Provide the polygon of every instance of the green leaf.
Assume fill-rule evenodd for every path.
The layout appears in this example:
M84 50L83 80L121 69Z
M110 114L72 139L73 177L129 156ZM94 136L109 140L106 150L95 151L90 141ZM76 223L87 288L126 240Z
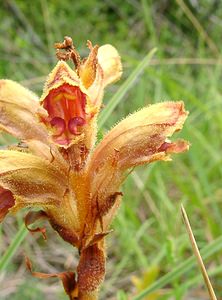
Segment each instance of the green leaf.
M138 295L131 300L139 300L144 299L144 297L150 294L155 291L164 287L168 284L169 284L182 275L186 273L190 270L196 265L196 261L195 257L190 257L182 263L172 271L163 276L158 280L146 289L145 289ZM218 252L222 249L222 236L221 236L208 245L203 248L200 252L203 259L206 259Z

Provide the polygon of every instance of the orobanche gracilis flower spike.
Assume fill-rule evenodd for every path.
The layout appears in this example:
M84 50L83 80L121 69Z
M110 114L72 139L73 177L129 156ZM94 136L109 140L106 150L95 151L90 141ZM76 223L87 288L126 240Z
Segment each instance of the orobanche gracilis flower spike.
M188 149L188 143L182 140L172 142L168 139L174 132L181 129L187 116L183 102L165 102L148 106L124 119L118 124L95 146L97 130L97 118L101 105L104 89L109 84L119 79L122 72L121 62L117 51L112 45L92 46L91 41L87 43L90 53L88 57L82 60L73 45L71 38L66 37L63 43L56 43L58 63L49 75L40 100L31 92L17 83L10 80L0 80L0 129L19 138L23 142L6 150L0 150L0 221L8 214L15 212L22 208L39 208L39 211L30 211L25 218L25 222L28 229L33 232L40 231L45 235L45 230L41 228L32 229L28 226L40 218L48 219L51 225L65 241L78 248L80 257L76 272L67 272L48 275L32 271L31 263L27 259L27 264L33 275L41 278L58 277L62 280L66 292L71 299L98 299L98 289L104 278L106 257L104 240L109 231L110 224L119 206L122 194L119 189L130 169L136 166L159 160L170 160L170 153L179 153ZM72 60L75 66L73 70L65 61Z

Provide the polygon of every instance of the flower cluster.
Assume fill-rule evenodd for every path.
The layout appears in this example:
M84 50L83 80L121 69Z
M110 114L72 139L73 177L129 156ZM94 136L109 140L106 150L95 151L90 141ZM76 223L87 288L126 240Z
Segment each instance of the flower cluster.
M120 203L122 195L119 189L130 169L136 166L159 160L170 160L170 154L182 152L188 150L188 142L181 140L172 143L169 138L174 132L181 129L187 116L183 102L164 102L146 107L127 117L110 130L103 139L95 146L97 130L97 117L101 107L104 89L109 84L119 79L122 73L122 69L120 57L116 49L112 45L94 46L88 42L90 53L87 58L81 59L72 42L71 38L66 37L63 43L56 43L58 63L49 75L40 99L34 94L19 84L10 80L0 80L0 129L19 139L23 142L6 150L0 150L0 221L9 213L13 213L22 208L39 208L39 211L30 211L25 218L25 222L30 231L41 231L45 235L44 228L30 229L29 225L42 218L47 219L53 228L65 241L78 248L80 256L76 272L67 272L50 275L34 272L33 276L44 277L58 277L62 279L65 290L71 299L79 299L84 300L97 299L99 287L104 278L106 257L104 239L109 232L110 225ZM65 62L72 59L74 66L74 70ZM30 260L27 264L31 271Z

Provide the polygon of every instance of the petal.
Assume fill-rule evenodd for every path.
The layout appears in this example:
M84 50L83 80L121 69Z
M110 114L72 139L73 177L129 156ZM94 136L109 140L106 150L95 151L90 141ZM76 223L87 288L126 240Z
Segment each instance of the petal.
M160 147L164 144L166 145L166 139L172 135L176 131L181 129L188 113L184 109L183 102L164 102L166 103L155 104L141 110L131 115L122 121L109 132L95 150L92 160L94 167L98 167L109 161L110 162L115 158L118 168L123 169L129 168L144 163L149 162L153 155L163 152L171 152L170 149L177 152L185 151L187 148L187 144L185 144L180 141L180 147L177 146L171 147L171 143L165 148L161 149Z
M120 79L120 78L122 74L122 68L121 59L119 55L117 50L111 45L107 44L100 47L99 47L97 56L99 65L100 65L103 71L103 75L104 85L105 86Z
M100 65L98 63L97 69L96 76L94 81L92 85L89 87L87 92L88 92L90 104L91 106L96 108L95 113L96 113L99 111L102 101L104 93L104 86L105 88L104 81L104 76L103 71Z
M35 140L31 140L27 142L28 148L32 154L43 157L45 159L46 159L54 165L58 167L61 171L66 172L69 167L69 164L64 158L56 145L52 144L50 144L48 145L40 141ZM11 150L15 150L17 149L13 149Z
M116 215L118 210L121 203L122 197L122 193L120 192L116 192L110 196L109 195L106 199L106 201L101 201L101 205L107 207L107 210L105 214L101 216L102 221L102 228L105 232L106 231L110 228L109 227ZM100 225L101 227L101 222L99 219L98 225ZM109 211L108 209L109 207Z
M110 207L110 201L118 190L120 185L127 175L125 171L130 168L157 160L169 160L169 154L182 152L188 149L189 145L184 141L179 141L172 143L166 139L175 132L181 129L188 113L184 110L183 102L164 102L147 107L131 115L122 121L109 132L96 148L91 159L91 164L89 172L89 178L91 178L91 190L93 201L97 201L100 208Z
M67 187L67 182L65 174L61 172L58 168L56 168L48 161L28 153L24 153L16 151L4 150L0 150L0 186L11 191L16 200L15 208L14 206L13 209L17 209L24 206L30 206L34 205L45 206L57 204L63 197L64 194Z
M79 67L78 72L82 82L85 87L88 88L90 87L95 79L96 75L97 61L98 45L96 45L93 47L91 42L89 41L87 41L87 45L90 50L90 53L88 57Z
M97 67L95 80L91 86L89 86L88 91L89 98L92 105L97 107L97 111L98 111L101 105L102 100L104 93L104 89L107 85L120 79L120 78L122 74L122 68L121 59L116 49L111 45L107 44L100 47L99 46L97 57L98 62Z
M74 87L78 87L82 90L81 91L85 92L85 88L84 87L81 83L79 78L75 71L71 69L67 63L63 61L59 61L48 76L44 89L43 94L41 97L40 102L43 102L45 98L49 95L51 91L57 88L58 88L64 84L67 84Z
M47 136L47 132L44 126L40 124L36 113L44 115L46 113L45 110L40 107L37 96L33 93L19 84L10 80L0 80L0 130L3 130L11 134L20 139L27 140L32 139L45 140Z

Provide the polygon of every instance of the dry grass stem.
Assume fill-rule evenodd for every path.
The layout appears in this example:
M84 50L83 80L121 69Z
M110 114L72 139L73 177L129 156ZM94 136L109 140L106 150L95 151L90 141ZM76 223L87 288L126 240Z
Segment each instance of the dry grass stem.
M206 286L208 290L209 295L211 300L217 300L217 299L212 286L209 278L205 267L201 256L192 231L191 225L190 225L188 217L184 208L182 204L181 206L181 210L183 219L189 236L194 254L196 256L198 264L201 270Z
M195 16L183 0L176 0L177 3L181 8L184 12L187 17L191 22L200 35L206 43L213 53L217 56L219 56L220 53L217 46L214 42L210 37L206 31Z

